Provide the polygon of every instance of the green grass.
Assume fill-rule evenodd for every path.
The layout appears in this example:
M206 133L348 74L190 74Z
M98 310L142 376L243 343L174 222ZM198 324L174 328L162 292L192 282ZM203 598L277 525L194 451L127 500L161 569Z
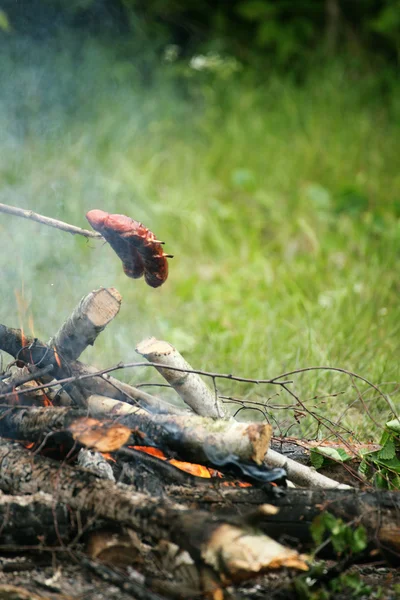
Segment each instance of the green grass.
M181 93L169 66L160 67L151 86L143 87L134 65L118 61L92 43L84 48L76 64L67 48L57 54L45 48L16 47L1 54L2 92L0 99L0 200L85 227L85 211L95 208L124 213L143 222L166 242L165 250L174 254L167 283L157 291L124 276L120 263L110 248L23 220L0 214L1 323L29 330L29 315L33 316L35 336L48 339L82 296L98 286L116 286L124 298L121 313L83 358L102 367L136 359L135 344L150 334L174 343L194 367L258 378L270 378L281 372L312 365L331 365L350 369L379 384L399 407L396 392L399 379L400 314L399 305L400 195L400 107L395 93L383 95L371 75L362 77L339 65L318 72L298 87L287 77L267 77L261 85L239 74L226 79L193 72L187 92ZM348 408L342 424L366 439L376 430L348 377L317 372L296 376L294 389L310 408L314 397L344 391L342 395L326 398L316 411L335 419ZM260 387L220 382L219 392L262 402L279 391L273 386ZM290 411L276 410L271 413L284 430L312 435L315 429L307 418L299 429ZM376 419L383 423L390 413L387 404L363 384L359 389ZM148 369L124 374L128 381L156 381ZM18 311L14 294L23 292L25 307ZM289 400L283 391L270 402L284 404Z

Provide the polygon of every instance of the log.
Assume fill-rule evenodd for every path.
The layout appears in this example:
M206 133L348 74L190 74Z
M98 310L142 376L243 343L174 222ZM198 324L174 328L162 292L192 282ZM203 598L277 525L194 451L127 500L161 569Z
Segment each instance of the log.
M88 345L93 345L97 337L114 318L119 312L122 300L121 296L115 288L100 288L83 297L80 302L69 317L62 326L55 336L50 339L47 344L50 348L56 348L59 355L66 361L73 361L78 359L82 352L86 349Z
M126 408L122 407L125 414L121 416L121 406L118 402L92 395L88 400L89 413L95 417L106 416L110 417L118 416L118 422L125 425L133 430L138 430L145 435L145 443L176 452L186 460L209 464L217 466L228 457L232 456L241 461L252 461L256 464L261 465L270 442L272 431L271 426L265 423L243 423L232 420L216 420L196 415L150 415L145 411L135 408L127 414Z
M328 490L316 489L310 490L288 489L283 493L278 495L271 501L279 510L276 515L266 514L261 527L265 533L276 539L292 544L301 551L310 551L315 545L309 529L313 520L320 515L327 512L355 527L361 524L367 529L370 551L377 549L394 564L400 565L400 493L395 491L362 491L353 489L343 490ZM180 502L189 503L197 509L210 511L222 514L236 512L242 514L272 499L263 490L252 488L226 488L210 489L175 486L171 486L166 489L170 499L179 498ZM326 557L337 558L331 546L325 554Z
M0 492L0 521L1 525L0 538L0 547L27 545L42 546L55 544L59 545L62 540L66 542L76 532L76 523L71 512L66 505L59 504L55 505L53 495L38 491L30 496L22 495L7 495Z
M234 523L227 517L218 518L203 511L185 509L181 505L136 492L128 486L97 478L89 472L63 465L61 469L59 463L38 455L33 455L16 443L4 442L0 445L0 487L4 492L14 494L31 494L40 491L52 494L56 501L70 506L72 510L87 512L132 528L141 536L155 543L163 539L169 540L188 552L196 563L207 565L223 575L226 582L252 577L272 568L291 567L303 570L308 568L303 559L296 551L288 549L270 539L258 529L257 521L262 519L266 509L258 507L258 519L253 515L251 527L247 525L244 518L236 517Z
M198 374L194 373L185 373L184 370L193 370L192 368L173 346L167 342L158 340L152 337L139 343L135 350L150 362L165 365L165 368L157 366L157 370L175 390L186 404L196 413L200 415L215 418L220 418L224 416L224 412L216 394L211 391ZM171 370L167 367L174 367L183 370L181 371Z
M85 364L79 361L66 361L51 348L39 340L22 335L20 330L6 327L0 324L0 349L14 357L30 365L38 365L42 367L53 366L52 376L57 380L61 380L71 377L93 376L70 384L66 388L75 403L80 407L86 408L88 395L96 394L110 397L133 404L137 403L142 407L151 411L178 414L183 414L187 412L147 393L106 375L100 376L95 376L99 372L96 368Z
M194 415L189 418L176 415L150 415L142 409L136 409L136 412L117 418L114 425L100 422L97 429L100 435L91 436L91 420L85 420L86 412L68 407L53 407L33 408L5 407L0 409L0 436L32 442L39 442L50 434L61 436L63 443L72 447L76 441L86 445L92 444L95 449L100 440L104 445L114 442L114 438L109 440L107 434L112 427L127 428L131 429L131 443L137 445L147 444L176 454L184 460L188 460L217 467L223 466L229 469L233 464L237 466L237 473L250 477L258 477L264 482L280 479L284 474L280 469L276 470L257 468L257 464L261 466L271 435L271 426L262 423L249 424L231 421L208 419ZM83 428L76 429L76 424L83 421ZM98 417L100 413L92 410L92 416ZM105 448L101 451L113 451Z

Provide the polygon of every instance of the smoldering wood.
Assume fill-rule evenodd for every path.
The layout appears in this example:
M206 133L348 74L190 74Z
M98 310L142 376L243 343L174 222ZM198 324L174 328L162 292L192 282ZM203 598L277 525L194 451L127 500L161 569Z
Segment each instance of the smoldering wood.
M136 409L136 412L118 418L117 422L130 428L132 444L139 445L145 444L158 447L171 452L184 460L189 460L218 467L222 463L227 463L232 456L237 461L256 463L261 464L269 443L272 429L268 424L256 423L250 424L221 420L217 421L193 415L189 418L176 415L150 415L142 409ZM0 435L14 439L36 442L41 441L45 436L61 434L63 443L68 444L72 447L75 443L72 435L69 430L72 424L79 419L87 416L86 411L65 407L22 408L18 407L0 407ZM92 416L99 417L98 413L91 411Z
M51 348L56 348L60 356L66 361L70 361L77 360L88 345L93 345L97 337L114 318L119 312L122 300L121 296L115 288L100 288L89 293L87 296L83 297L77 306L55 335L48 341L47 345Z
M41 407L23 408L17 406L13 407L0 407L0 437L22 440L32 442L41 442L46 435L61 432L68 438L74 443L68 429L73 422L80 418L87 417L87 412L82 410L74 409L67 407Z
M140 342L135 350L150 362L157 363L164 366L156 366L157 370L175 390L186 404L198 415L216 418L220 418L224 416L224 411L220 403L216 392L211 391L198 374L183 371L185 370L192 371L193 369L174 347L170 343L151 337ZM184 370L179 371L168 368L169 367L174 367Z
M33 494L41 491L51 494L57 502L67 504L73 511L85 511L100 518L110 520L132 528L142 537L155 543L163 538L169 540L188 552L196 563L211 565L228 580L234 580L239 576L253 576L267 568L271 558L267 551L272 540L261 533L254 518L251 527L245 526L246 520L237 516L233 523L229 517L218 518L203 511L189 509L165 499L159 499L135 491L131 487L100 479L84 470L64 465L39 455L34 455L18 444L4 441L0 448L0 489L7 494ZM280 565L289 565L302 569L307 567L297 553L279 545L282 561ZM244 560L244 550L249 544L253 545L253 553ZM263 515L259 506L260 520Z
M86 408L86 398L93 394L111 397L117 400L139 405L151 411L162 412L176 414L186 414L188 411L175 406L107 375L96 376L98 370L79 361L66 361L51 348L39 340L22 335L21 330L6 327L0 324L0 349L27 364L42 367L53 366L52 375L57 381L72 377L78 378L74 383L66 385L65 389L77 405ZM79 380L82 375L86 379ZM44 383L49 383L47 378ZM86 377L91 374L94 377Z
M150 415L141 409L135 410L118 418L118 422L143 433L147 443L179 453L186 460L203 463L203 462L215 464L228 456L234 456L243 461L253 461L257 464L261 464L265 455L270 442L272 431L271 426L265 423L243 423L232 420L216 420L196 415ZM92 416L106 416L113 417L112 402L107 402L106 414L101 397L90 397L89 402L89 409ZM118 416L118 402L115 406Z
M252 488L225 488L221 486L215 489L194 488L175 486L169 486L167 491L170 498L179 498L181 502L189 503L198 509L211 511L220 514L238 512L251 514L251 507L255 508L268 501L280 509L276 515L266 514L261 527L265 533L303 551L308 551L315 546L310 530L313 519L322 514L328 512L354 526L361 524L366 528L369 539L369 550L377 549L394 564L400 565L400 494L395 491L374 490L368 491L355 490L289 489L271 499L263 490ZM337 558L331 546L326 548L325 556Z
M73 514L66 505L54 503L53 495L42 492L38 492L29 496L23 495L8 495L0 492L0 548L7 546L14 547L30 545L35 546L42 546L55 544L60 545L61 541L67 542L76 531L77 523Z

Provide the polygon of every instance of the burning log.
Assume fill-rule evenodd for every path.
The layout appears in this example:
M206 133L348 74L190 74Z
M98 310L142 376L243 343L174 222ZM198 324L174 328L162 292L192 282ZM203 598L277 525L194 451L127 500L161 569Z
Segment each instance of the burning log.
M88 396L95 394L112 397L118 400L133 403L137 403L144 408L154 411L170 413L178 413L187 412L153 396L107 375L99 376L93 376L98 373L97 369L75 360L68 361L64 360L62 355L39 340L25 336L20 330L10 328L0 324L0 349L17 359L29 365L39 365L43 368L53 365L52 376L57 380L63 380L71 377L76 380L66 386L67 391L78 406L85 408L87 404L86 400ZM49 383L48 378L43 383Z
M162 366L156 366L157 370L175 390L180 396L186 404L192 408L194 412L202 416L220 418L224 416L224 412L219 402L217 394L212 392L203 381L198 374L190 372L192 368L173 346L167 342L158 340L152 337L139 343L135 350L150 362L161 364ZM179 370L172 370L167 367L173 367Z
M118 422L129 427L134 431L140 431L144 437L145 441L160 448L166 448L183 456L187 459L202 463L212 463L216 466L230 456L244 462L252 461L256 464L261 465L268 448L272 433L272 427L265 423L243 423L232 420L216 420L196 415L149 415L146 411L132 407L128 412L126 407L115 401L92 395L88 400L88 405L91 415L95 417L106 416L110 418L118 416ZM121 412L126 413L122 417Z
M99 479L89 472L63 465L61 469L58 463L41 456L34 456L16 444L4 442L0 447L0 487L4 492L30 494L40 491L52 494L57 501L68 505L74 510L94 513L99 518L110 520L134 529L139 536L149 540L158 541L162 539L169 540L188 552L197 564L208 566L221 575L226 583L245 579L268 570L285 566L303 570L308 568L304 560L296 551L285 548L261 533L257 525L267 510L262 506L257 509L258 518L254 513L249 527L245 517L227 517L217 518L202 511L188 510L177 504L136 492L128 486Z

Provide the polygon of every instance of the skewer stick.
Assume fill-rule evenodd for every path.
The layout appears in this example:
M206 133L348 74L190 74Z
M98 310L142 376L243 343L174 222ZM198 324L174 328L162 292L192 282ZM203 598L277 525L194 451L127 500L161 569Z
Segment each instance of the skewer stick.
M7 205L0 203L0 212L24 218L38 222L45 225L65 231L74 235L77 234L89 238L104 239L98 232L91 231L66 223L62 221L41 215L31 210L27 210Z

